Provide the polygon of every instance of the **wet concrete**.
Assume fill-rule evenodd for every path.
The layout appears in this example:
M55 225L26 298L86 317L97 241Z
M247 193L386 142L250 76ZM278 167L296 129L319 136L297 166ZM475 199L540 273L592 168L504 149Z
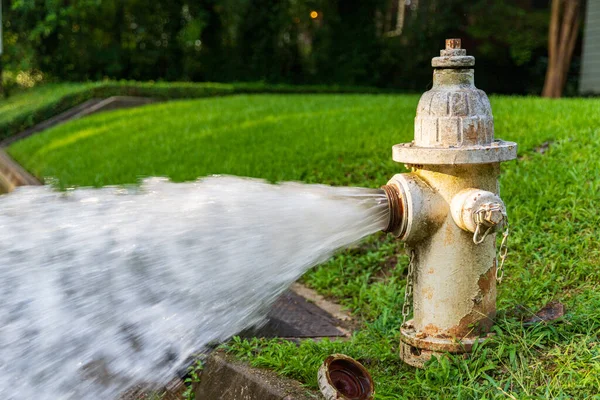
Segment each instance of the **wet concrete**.
M29 185L40 185L40 182L35 177L30 174L8 155L7 153L0 149L0 194L12 191L16 186Z
M281 377L271 371L251 367L222 352L215 352L209 358L199 384L195 390L197 400L309 400L320 399L323 397L318 392L310 390L293 380Z
M200 381L194 388L197 400L298 400L323 399L319 392L306 389L299 382L282 377L270 370L254 368L221 351L214 351L205 362ZM277 337L296 342L327 337L346 337L350 333L345 329L351 325L350 317L344 313L340 306L319 296L313 299L314 291L296 282L290 290L286 291L269 310L266 324L259 328L247 330L239 335L247 338L256 337L272 338ZM163 399L172 400L183 399L182 394L185 388L184 376L173 380L168 386L157 390L146 390L141 386L135 387L123 395L120 400L152 399L154 394L161 394Z

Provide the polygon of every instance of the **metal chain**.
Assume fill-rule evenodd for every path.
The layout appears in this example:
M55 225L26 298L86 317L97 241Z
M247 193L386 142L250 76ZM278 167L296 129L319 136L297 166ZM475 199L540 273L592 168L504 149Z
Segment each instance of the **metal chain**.
M498 283L501 283L504 275L504 269L503 269L508 252L508 237L510 232L509 227L508 219L506 217L505 222L506 227L503 233L503 237L501 243L499 251L500 264L496 270L496 279Z
M488 203L482 204L478 210L474 212L473 218L476 225L476 229L473 236L473 240L475 244L481 244L497 225L497 221L491 220L491 216L494 214L502 213L504 222L508 220L503 205L495 202L493 203ZM483 228L486 228L480 238L479 236Z
M475 244L481 244L485 239L494 227L495 226L489 226L483 233L481 237L478 236L481 234L481 228L484 224L478 223L477 222L476 229L473 236L473 240Z
M406 282L405 290L404 301L402 308L402 312L403 320L402 325L404 326L409 315L410 315L413 297L414 266L415 252L413 249L409 249L405 243L405 249L408 254L409 252L409 261Z
M476 227L473 237L473 242L476 244L481 244L489 234L498 227L503 226L505 227L501 244L496 256L496 260L500 259L500 263L497 267L495 276L498 283L501 283L504 275L504 269L503 269L508 253L508 238L510 231L508 217L505 210L501 204L497 203L486 203L481 205L479 209L475 212L473 216ZM498 216L498 212L501 212L501 220L496 220L492 218L494 213Z

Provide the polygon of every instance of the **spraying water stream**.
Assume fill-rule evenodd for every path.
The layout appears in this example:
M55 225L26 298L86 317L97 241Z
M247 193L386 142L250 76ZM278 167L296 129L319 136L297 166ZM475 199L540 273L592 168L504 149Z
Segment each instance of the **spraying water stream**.
M311 267L326 260L337 250L385 227L389 218L385 195L375 189L341 188L293 183L273 185L261 181L227 177L213 177L190 183L174 183L158 178L147 179L140 187L124 188L82 189L61 193L46 187L24 187L9 195L0 196L0 399L113 399L132 385L142 382L167 382L190 356L211 342L224 340L247 327L262 322L269 307L285 288Z

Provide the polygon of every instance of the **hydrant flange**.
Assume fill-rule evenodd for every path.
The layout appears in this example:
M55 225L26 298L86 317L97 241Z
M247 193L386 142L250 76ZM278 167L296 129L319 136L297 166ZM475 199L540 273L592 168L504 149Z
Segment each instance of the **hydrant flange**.
M500 140L495 140L491 143L486 145L446 148L425 147L419 146L414 142L397 144L392 147L392 156L394 161L411 165L444 165L475 164L496 163L515 159L517 155L517 143Z

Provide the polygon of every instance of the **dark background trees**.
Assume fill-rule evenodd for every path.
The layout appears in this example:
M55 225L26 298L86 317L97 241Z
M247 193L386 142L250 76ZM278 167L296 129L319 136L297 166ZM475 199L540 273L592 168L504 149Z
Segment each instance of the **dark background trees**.
M477 84L487 91L501 93L539 94L544 84L544 74L548 65L548 33L551 10L549 0L382 0L360 1L334 0L173 0L166 1L122 0L2 0L5 49L2 59L7 80L19 74L58 80L87 80L110 79L221 81L264 81L268 82L355 85L423 91L431 81L430 58L437 53L446 37L461 37L468 52L477 58ZM574 92L577 71L564 66L559 81L566 82L567 92ZM572 51L577 65L580 45L576 39Z

